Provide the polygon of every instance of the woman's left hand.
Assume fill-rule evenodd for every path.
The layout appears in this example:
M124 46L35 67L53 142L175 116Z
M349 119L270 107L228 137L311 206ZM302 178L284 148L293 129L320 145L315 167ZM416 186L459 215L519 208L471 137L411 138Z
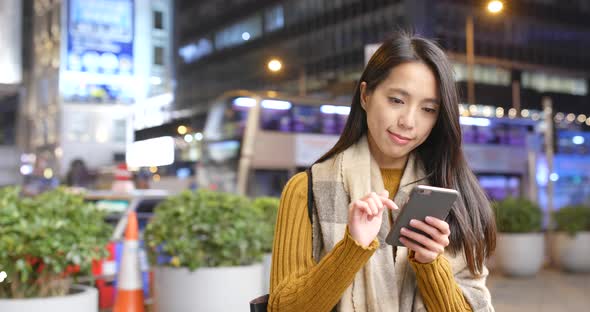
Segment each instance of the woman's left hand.
M449 246L449 241L450 229L448 223L442 220L432 217L426 217L425 222L414 219L411 220L410 225L415 229L420 230L428 235L419 234L406 228L402 228L400 241L408 248L415 252L414 259L420 263L429 263L435 260L440 254L444 253L445 247Z

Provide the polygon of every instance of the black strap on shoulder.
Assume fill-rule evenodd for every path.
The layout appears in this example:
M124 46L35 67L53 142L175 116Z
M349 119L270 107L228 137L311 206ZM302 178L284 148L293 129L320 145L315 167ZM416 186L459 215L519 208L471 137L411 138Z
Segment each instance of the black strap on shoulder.
M313 217L312 219L313 213L313 203L314 205L313 197L313 193L312 174L311 167L307 169L306 170L308 181L308 200L307 204L308 212L308 217L310 221L310 224L313 224Z

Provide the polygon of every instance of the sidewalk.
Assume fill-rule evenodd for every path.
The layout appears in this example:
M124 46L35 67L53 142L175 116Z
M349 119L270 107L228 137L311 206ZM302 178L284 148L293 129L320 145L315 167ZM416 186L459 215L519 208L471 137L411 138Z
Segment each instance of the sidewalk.
M496 312L526 312L533 311L537 312L562 311L590 311L590 274L572 274L564 273L555 269L545 269L533 278L508 278L503 276L497 272L493 272L488 279L488 286L492 295L492 301L495 308Z

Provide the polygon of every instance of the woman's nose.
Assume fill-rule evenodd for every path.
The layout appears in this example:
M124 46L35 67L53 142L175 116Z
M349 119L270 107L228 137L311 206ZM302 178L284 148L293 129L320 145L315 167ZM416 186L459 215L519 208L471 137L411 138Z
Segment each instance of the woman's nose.
M401 114L398 120L398 125L403 128L408 129L413 129L415 125L415 112L412 110L407 110Z

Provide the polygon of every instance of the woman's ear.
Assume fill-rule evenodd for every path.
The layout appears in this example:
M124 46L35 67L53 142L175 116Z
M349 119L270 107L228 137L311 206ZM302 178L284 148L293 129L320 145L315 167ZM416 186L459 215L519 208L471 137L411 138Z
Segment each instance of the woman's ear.
M367 94L367 83L363 81L360 85L360 100L361 106L366 112Z

